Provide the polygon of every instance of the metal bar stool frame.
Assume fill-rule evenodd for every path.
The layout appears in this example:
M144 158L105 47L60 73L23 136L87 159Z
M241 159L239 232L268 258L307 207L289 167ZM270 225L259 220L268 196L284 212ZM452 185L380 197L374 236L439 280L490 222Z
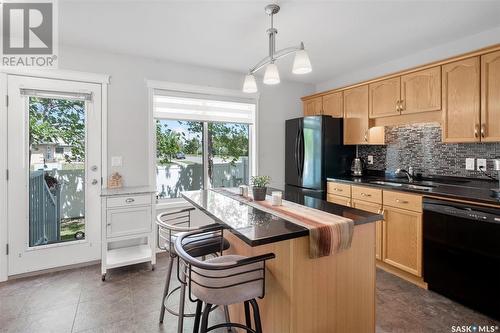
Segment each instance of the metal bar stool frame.
M184 306L186 283L185 278L186 274L180 274L179 260L174 248L174 243L171 241L180 233L190 232L209 228L214 225L195 226L191 226L191 212L195 210L194 206L188 208L165 212L158 214L156 219L157 229L157 245L160 249L168 252L170 257L162 299L159 322L163 323L165 312L166 310L173 315L178 317L178 332L181 333L183 330L184 317L195 317L195 313L184 313ZM180 288L180 293L179 310L175 311L166 305L168 298ZM173 265L177 258L177 278L181 284L177 287L169 291ZM220 255L222 255L224 248L222 237L221 242ZM226 319L229 320L229 315L226 307L225 309ZM213 253L215 256L219 253ZM196 249L194 246L191 250Z
M246 325L231 322L227 319L225 323L218 324L208 327L208 317L215 304L206 303L202 312L203 301L199 299L195 299L191 298L192 282L201 287L211 289L223 289L262 280L262 291L259 298L263 298L265 293L266 261L275 258L275 253L270 253L249 257L239 260L231 264L219 263L215 264L201 261L191 256L185 251L184 247L190 243L189 238L205 233L220 233L222 240L224 227L219 225L213 225L201 230L197 230L180 234L175 241L175 249L179 259L177 260L182 260L187 268L188 274L189 297L191 301L197 303L193 333L204 333L221 328L240 328L245 330L250 333L262 333L262 331L259 308L255 298L244 302ZM250 273L262 270L262 277L242 281L229 285L219 287L202 285L192 279L192 273L208 278L214 279L227 278ZM255 263L262 263L262 267L257 269L253 268L226 275L214 276L207 276L196 269L201 269L211 271L221 271L236 268L244 267ZM250 306L252 307L254 318L255 329L252 328L250 314ZM199 330L201 324L201 332Z

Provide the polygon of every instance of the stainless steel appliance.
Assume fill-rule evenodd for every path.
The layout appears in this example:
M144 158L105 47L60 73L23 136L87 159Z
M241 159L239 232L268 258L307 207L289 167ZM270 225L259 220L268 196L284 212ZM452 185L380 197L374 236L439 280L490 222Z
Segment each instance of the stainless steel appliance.
M285 159L285 190L289 193L295 192L322 199L326 199L326 178L350 174L351 163L354 156L354 146L343 146L343 119L326 116L313 116L286 120Z
M359 159L358 148L358 146L356 146L356 156L353 161L351 167L351 174L354 176L358 177L363 176L363 172L364 168L363 161L360 157Z
M423 257L424 279L428 284L429 289L455 300L494 318L500 319L500 208L491 208L428 198L424 198L423 249Z

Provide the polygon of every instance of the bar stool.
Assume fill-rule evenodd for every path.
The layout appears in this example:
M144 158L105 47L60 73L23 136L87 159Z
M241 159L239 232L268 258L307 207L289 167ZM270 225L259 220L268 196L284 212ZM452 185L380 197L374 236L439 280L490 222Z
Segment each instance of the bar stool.
M189 246L196 238L206 234L218 233L223 240L223 227L215 225L204 230L198 230L180 234L175 241L175 249L179 259L186 267L188 277L187 282L189 286L189 296L193 295L198 299L190 299L197 302L193 333L204 333L221 328L240 328L253 333L262 333L262 328L259 309L256 299L265 297L265 283L266 261L275 258L274 253L269 253L252 257L247 257L236 255L227 255L209 259L205 261L200 261L189 254ZM239 303L244 303L246 325L229 321L208 327L208 317L213 306L226 306ZM251 327L250 306L252 307L255 329ZM203 302L205 306L202 313Z
M159 214L156 219L156 223L158 228L157 237L157 243L159 248L168 252L170 257L163 294L161 306L159 322L163 323L165 312L166 311L178 317L178 332L183 333L183 323L185 317L194 317L196 314L184 314L186 284L185 275L181 270L178 263L178 257L174 245L176 239L181 232L197 231L209 228L214 225L202 226L191 226L191 213L195 208L191 207L189 208L166 212ZM229 242L222 237L220 233L214 233L206 232L195 238L186 246L185 251L194 257L216 256L229 248ZM180 289L180 294L179 307L178 311L171 309L166 304L171 295ZM169 292L173 265L177 258L177 277L181 284ZM230 318L226 307L225 308L226 318Z

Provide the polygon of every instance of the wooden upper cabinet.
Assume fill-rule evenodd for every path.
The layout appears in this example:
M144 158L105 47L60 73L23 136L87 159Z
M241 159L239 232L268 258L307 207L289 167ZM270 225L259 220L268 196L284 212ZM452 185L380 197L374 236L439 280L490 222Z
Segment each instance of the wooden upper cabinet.
M437 111L441 110L441 69L439 66L401 76L401 100L400 109L402 114L432 111Z
M485 142L492 141L500 141L500 51L488 54L481 56L481 126L480 131L481 137L481 141Z
M344 93L344 144L368 144L368 139L369 122L368 119L368 86L365 85L354 88L345 90Z
M322 97L320 96L321 97L317 97L309 99L303 101L304 115L305 116L312 116L321 115L322 113Z
M480 61L479 56L447 64L442 67L442 116L443 142L480 142Z
M400 85L401 81L399 77L389 79L369 84L369 112L370 118L399 115L400 113L399 105L400 97Z
M326 95L322 96L322 105L323 115L328 115L337 118L343 118L343 93L341 90L340 92L336 92Z

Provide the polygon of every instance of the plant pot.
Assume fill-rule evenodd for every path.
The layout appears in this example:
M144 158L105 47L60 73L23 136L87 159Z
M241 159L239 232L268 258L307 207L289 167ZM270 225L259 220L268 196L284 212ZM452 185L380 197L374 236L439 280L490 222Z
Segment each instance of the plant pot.
M252 189L253 195L253 199L256 201L264 201L266 198L267 187L253 187Z

